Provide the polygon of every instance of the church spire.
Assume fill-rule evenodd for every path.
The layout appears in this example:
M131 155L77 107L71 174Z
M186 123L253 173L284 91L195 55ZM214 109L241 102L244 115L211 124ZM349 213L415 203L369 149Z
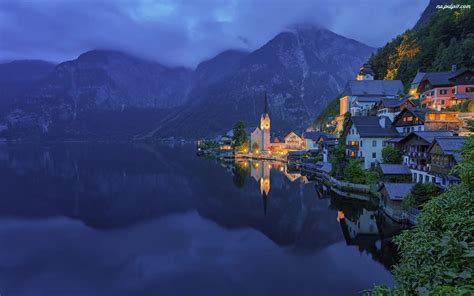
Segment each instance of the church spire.
M263 113L264 115L268 114L268 103L267 94L265 91L264 104L264 113Z

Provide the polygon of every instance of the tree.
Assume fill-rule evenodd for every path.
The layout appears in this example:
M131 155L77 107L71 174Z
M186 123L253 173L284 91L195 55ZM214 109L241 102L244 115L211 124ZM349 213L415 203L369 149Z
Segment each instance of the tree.
M258 153L259 151L259 147L258 143L253 143L252 146L252 152L254 153Z
M384 147L382 151L382 155L383 163L388 164L400 164L401 162L401 156L399 152L391 145L386 145L388 146Z
M366 171L363 170L361 165L361 161L357 160L350 160L345 168L344 167L343 174L343 180L351 183L362 184L367 184Z
M331 163L332 167L331 175L333 176L338 175L341 171L339 168L344 165L345 161L345 156L346 146L344 142L345 141L340 140L336 146L330 151L330 158L329 162Z
M248 138L247 134L245 130L245 124L241 121L237 121L239 122L236 122L233 128L233 131L232 146L235 150L244 151L248 146Z

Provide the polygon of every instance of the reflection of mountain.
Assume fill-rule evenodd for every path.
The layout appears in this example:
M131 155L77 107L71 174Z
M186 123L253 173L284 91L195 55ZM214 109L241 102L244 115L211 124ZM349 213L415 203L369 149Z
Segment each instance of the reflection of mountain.
M14 216L38 218L56 216L65 216L80 220L96 229L124 227L149 219L195 210L202 216L228 229L254 228L279 245L292 246L298 249L320 249L344 239L337 219L337 211L328 207L327 200L318 200L314 187L297 180L292 183L280 170L287 171L283 165L261 162L258 170L250 171L254 165L223 167L214 161L195 158L193 146L162 147L98 144L63 144L46 147L22 146L0 146L0 177L2 181L0 188L0 216ZM351 211L341 206L342 210L352 217ZM357 213L364 210L353 210Z

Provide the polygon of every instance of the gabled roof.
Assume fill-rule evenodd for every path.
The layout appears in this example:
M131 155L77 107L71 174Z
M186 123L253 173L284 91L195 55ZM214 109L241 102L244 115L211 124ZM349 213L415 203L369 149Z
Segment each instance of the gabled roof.
M411 175L411 171L410 170L406 165L400 164L380 164L380 168L383 174L386 175Z
M383 183L382 187L380 189L385 188L389 198L393 200L403 200L403 199L411 190L415 183Z
M460 156L460 151L462 147L467 139L467 137L456 136L452 136L450 137L437 137L432 143L428 149L428 152L437 144L445 154L455 156L455 158Z
M427 80L430 84L432 87L441 86L450 86L454 84L452 80L454 78L468 71L473 71L471 70L465 69L461 69L456 71L433 72L426 72L420 81L421 82Z
M406 114L404 113L409 113L412 115L417 117L423 122L425 121L426 113L429 112L435 112L437 111L432 109L426 108L422 108L406 107L408 108L404 108L394 119L393 122L394 124L399 120Z
M426 145L430 145L436 137L449 137L453 135L452 132L448 131L414 131L407 135L401 140L399 141L402 143L407 141L411 138L415 136L416 136L425 141Z
M355 126L359 135L364 138L387 137L393 138L394 137L399 136L399 134L394 127L392 127L388 122L383 128L379 122L380 119L376 116L352 116L347 127L348 131L350 129L351 125Z
M404 99L387 98L382 98L378 103L379 106L383 105L384 107L388 108L392 108L399 107L408 102L409 103L413 106L414 106L412 102L410 100Z
M254 132L257 128L258 127L247 127L246 129L245 127L245 132L248 134L250 134Z
M415 85L419 84L422 80L424 77L426 73L424 72L418 72L411 83L412 86Z
M403 92L403 83L399 80L351 80L347 82L347 83L341 95L342 96L362 96L366 97L371 96L395 96L402 92Z

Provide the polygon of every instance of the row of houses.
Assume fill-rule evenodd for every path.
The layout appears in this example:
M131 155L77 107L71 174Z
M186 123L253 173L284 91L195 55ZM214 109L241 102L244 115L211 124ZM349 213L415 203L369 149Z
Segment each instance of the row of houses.
M380 191L382 195L382 205L385 212L397 220L405 219L415 212L413 208L408 212L401 209L400 203L416 183L433 183L442 189L461 180L452 169L460 160L460 151L469 134L466 121L474 119L474 110L454 111L459 104L471 103L474 99L474 71L466 69L457 70L454 65L450 71L442 72L419 72L414 78L408 95L403 95L403 84L397 80L374 80L371 71L367 70L368 65L364 65L360 70L366 75L358 75L358 80L348 81L340 99L340 113L337 119L337 128L344 140L347 160L359 159L365 169L378 168L384 177ZM383 164L382 150L391 144L402 156L402 164Z

